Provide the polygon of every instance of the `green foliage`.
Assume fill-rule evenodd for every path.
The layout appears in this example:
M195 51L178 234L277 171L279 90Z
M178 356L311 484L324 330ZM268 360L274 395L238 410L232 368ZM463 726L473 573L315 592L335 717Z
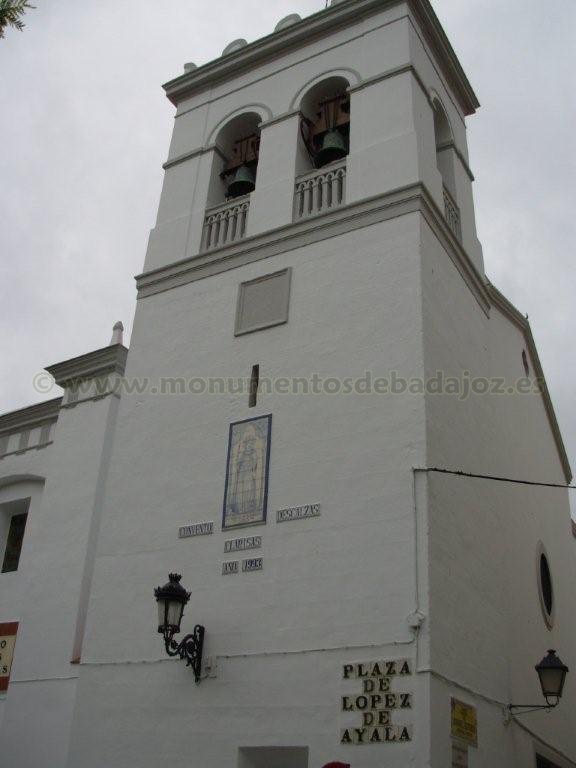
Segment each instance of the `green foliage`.
M0 38L4 37L6 28L12 27L20 31L24 29L24 24L21 18L27 10L36 8L29 3L29 0L0 0Z

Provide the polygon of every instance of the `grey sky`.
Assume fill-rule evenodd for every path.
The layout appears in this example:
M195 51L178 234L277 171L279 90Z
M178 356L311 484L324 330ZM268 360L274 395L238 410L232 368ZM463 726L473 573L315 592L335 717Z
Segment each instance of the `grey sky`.
M97 0L36 0L37 10L27 13L25 33L10 31L0 43L0 206L0 275L2 375L0 379L0 413L46 398L33 391L32 377L42 367L107 344L114 321L121 318L129 331L135 306L134 275L141 271L149 229L153 226L175 108L165 98L159 85L180 73L186 60L201 64L220 55L225 45L237 37L257 38L272 31L282 17L294 11L306 16L324 7L324 0L281 0L272 4L257 0L171 0L161 3L144 0ZM434 0L435 8L483 105L468 123L478 222L489 277L530 319L572 464L576 467L576 413L573 407L576 360L572 347L576 322L574 247L576 242L575 187L576 65L576 1L570 0Z

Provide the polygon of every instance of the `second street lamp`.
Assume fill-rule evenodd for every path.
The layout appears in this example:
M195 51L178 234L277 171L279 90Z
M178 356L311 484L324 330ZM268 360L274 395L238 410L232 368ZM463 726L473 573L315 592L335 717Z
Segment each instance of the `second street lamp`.
M168 583L153 590L157 601L159 621L157 631L163 635L167 654L172 657L177 656L186 661L187 665L192 667L196 682L200 682L205 628L199 624L195 626L192 634L186 635L179 644L173 637L179 633L184 609L190 598L191 593L186 591L180 583L181 574L170 573Z
M520 713L525 714L529 712L541 710L550 710L558 706L563 692L566 677L569 670L567 666L563 663L557 655L555 650L550 649L547 654L535 668L538 674L543 695L547 704L537 705L520 705L510 704L507 711L511 714L516 710Z

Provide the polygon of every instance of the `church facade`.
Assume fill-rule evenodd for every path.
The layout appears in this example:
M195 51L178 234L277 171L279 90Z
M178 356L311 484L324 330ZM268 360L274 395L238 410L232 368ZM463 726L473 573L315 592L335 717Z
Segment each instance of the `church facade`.
M487 279L476 229L465 123L480 105L428 0L339 0L305 20L293 14L257 42L234 41L216 61L186 71L163 87L177 111L157 219L149 238L129 353L117 324L109 346L46 368L63 391L63 397L0 416L0 557L0 767L5 768L186 768L323 768L332 762L357 768L435 766L568 768L576 765L575 690L569 673L558 708L522 714L508 706L544 703L535 666L552 647L569 668L574 668L576 557L567 490L572 475L528 322ZM190 592L178 638L203 627L202 662L197 672L166 652L154 591L168 581Z

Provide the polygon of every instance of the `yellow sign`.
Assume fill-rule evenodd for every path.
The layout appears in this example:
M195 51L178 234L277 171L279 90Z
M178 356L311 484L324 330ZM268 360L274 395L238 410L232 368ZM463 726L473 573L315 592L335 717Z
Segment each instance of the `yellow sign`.
M9 623L0 623L0 694L7 690L9 681L18 624L16 621Z
M477 721L477 713L476 708L452 698L451 703L451 736L473 746L478 746Z

